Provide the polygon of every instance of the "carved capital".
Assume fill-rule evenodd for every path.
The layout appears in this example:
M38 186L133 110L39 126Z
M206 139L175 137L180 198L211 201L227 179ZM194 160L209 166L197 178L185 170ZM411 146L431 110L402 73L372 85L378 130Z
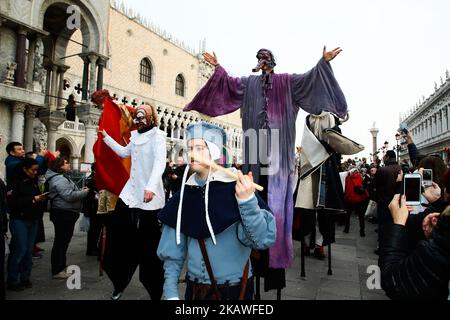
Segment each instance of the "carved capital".
M28 118L35 118L36 114L36 113L39 109L39 107L31 105L28 105L28 107L26 109L25 117Z
M14 103L13 106L12 111L15 113L24 113L27 105L26 103L18 102Z

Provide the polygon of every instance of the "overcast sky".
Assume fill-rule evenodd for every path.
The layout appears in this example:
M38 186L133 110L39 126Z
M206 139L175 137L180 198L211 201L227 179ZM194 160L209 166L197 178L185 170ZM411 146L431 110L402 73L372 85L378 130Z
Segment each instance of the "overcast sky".
M276 72L281 73L304 73L314 66L321 57L323 45L330 49L340 46L344 50L332 63L335 75L346 97L351 119L342 126L343 133L366 146L366 150L357 156L368 156L372 149L369 129L375 121L379 129L378 148L386 139L393 147L400 112L405 112L423 96L428 97L434 90L434 82L440 83L441 75L445 80L445 70L450 68L450 0L373 0L369 1L347 0L296 1L240 0L215 1L197 0L184 1L180 0L125 0L126 5L135 9L152 21L192 47L198 48L200 39L206 38L208 51L215 51L221 64L234 76L249 75L256 61L255 55L258 49L265 47L273 51L277 61ZM297 141L299 144L304 124L305 113L301 112L297 120Z

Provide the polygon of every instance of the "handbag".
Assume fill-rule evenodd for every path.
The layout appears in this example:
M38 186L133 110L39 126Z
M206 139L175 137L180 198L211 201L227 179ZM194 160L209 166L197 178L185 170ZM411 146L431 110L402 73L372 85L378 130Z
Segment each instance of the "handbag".
M377 215L377 203L375 202L376 201L370 200L366 209L365 216L367 218L372 217L376 217Z
M336 153L344 155L351 155L356 154L364 150L364 146L346 137L337 131L331 128L323 129L322 136L323 140L330 145L330 146Z

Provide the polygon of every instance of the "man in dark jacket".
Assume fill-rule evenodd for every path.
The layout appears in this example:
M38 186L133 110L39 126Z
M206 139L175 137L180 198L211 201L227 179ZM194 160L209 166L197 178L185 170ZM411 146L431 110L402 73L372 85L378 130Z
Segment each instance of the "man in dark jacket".
M383 231L387 225L392 224L392 218L389 211L388 206L394 195L400 191L401 184L400 181L402 170L396 160L396 153L392 150L388 150L383 159L385 166L377 170L374 180L374 186L376 191L377 207L377 217L379 226L378 231L380 242L383 235Z
M14 172L19 164L23 163L25 156L25 151L22 144L18 142L11 142L6 146L6 151L8 155L5 160L6 172L6 183L9 189L11 182ZM35 158L40 168L44 167L46 162L45 157L49 152L46 150L42 150Z
M379 263L381 270L381 284L387 295L392 299L435 299L446 300L449 294L450 266L450 206L440 214L436 224L432 231L430 240L420 241L412 253L408 255L408 238L405 225L409 215L406 203L406 199L403 195L399 206L400 195L396 194L389 206L394 222L387 229L387 236L383 238L380 246L381 252Z

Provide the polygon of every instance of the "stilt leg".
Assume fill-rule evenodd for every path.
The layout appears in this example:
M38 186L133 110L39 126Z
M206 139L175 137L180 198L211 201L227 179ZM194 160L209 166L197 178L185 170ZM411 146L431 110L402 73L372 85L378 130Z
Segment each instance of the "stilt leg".
M261 301L260 288L260 276L256 276L256 280L255 284L256 288L255 289L255 300L259 301L260 299Z
M306 277L305 272L305 240L303 236L301 243L301 277L304 278Z
M331 262L331 242L328 246L328 275L332 275Z

